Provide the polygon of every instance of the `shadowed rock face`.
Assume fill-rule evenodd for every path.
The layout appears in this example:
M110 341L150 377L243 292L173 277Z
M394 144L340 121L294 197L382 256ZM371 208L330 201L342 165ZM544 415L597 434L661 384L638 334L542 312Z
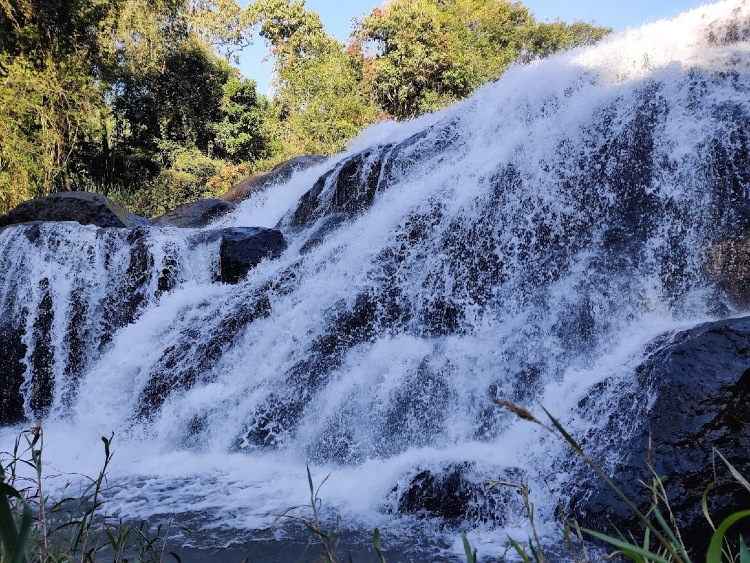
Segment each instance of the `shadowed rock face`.
M161 227L199 228L204 227L213 221L233 211L236 207L231 203L217 199L206 199L181 205L154 220L154 224Z
M246 199L256 192L264 190L272 185L279 184L289 180L294 173L311 167L324 161L325 157L309 155L303 156L295 157L276 166L270 171L252 175L238 183L222 195L221 194L220 199L232 203L238 203Z
M220 253L221 269L220 280L226 283L236 283L263 259L268 258L276 258L286 249L287 243L279 230L257 227L234 227L220 230L221 240Z
M665 336L653 343L653 353L637 369L640 409L634 414L640 428L626 444L622 444L623 458L612 473L615 481L629 497L646 508L651 496L640 482L650 483L653 477L646 468L646 459L652 459L656 474L666 477L665 488L684 540L699 552L705 552L712 531L702 512L700 495L716 478L732 480L729 470L713 452L714 447L743 475L750 475L750 366L750 316L704 324L672 336ZM600 480L587 479L574 506L575 515L586 525L613 532L608 523L610 519L618 526L631 527L637 525L626 507ZM709 512L717 525L729 514L750 505L750 494L737 484L725 483L712 490L708 498ZM649 397L655 397L652 409L645 409ZM750 526L744 523L743 533L747 537Z
M526 478L520 470L513 468L496 468L492 470L493 478L502 481L503 485L488 487L488 479L484 470L479 470L470 463L452 463L438 468L424 469L418 472L410 478L406 486L393 488L392 495L396 496L396 511L402 514L411 514L419 518L438 518L444 525L455 526L467 521L500 523L512 521L522 515L522 507L516 486Z
M0 425L15 424L24 420L23 396L20 390L26 368L22 361L26 354L26 347L22 341L23 334L11 324L0 324Z
M35 221L75 221L84 225L95 225L101 227L130 228L149 221L145 219L128 213L101 194L85 192L62 192L45 197L26 201L20 204L6 215L0 219L0 226L4 226Z

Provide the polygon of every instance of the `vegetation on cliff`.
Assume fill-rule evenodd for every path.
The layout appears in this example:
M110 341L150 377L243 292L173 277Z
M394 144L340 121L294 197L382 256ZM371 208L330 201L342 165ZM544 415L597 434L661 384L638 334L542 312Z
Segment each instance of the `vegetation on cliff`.
M395 0L358 21L347 46L327 34L317 13L307 10L304 0L257 0L244 9L234 0L65 0L0 0L0 214L24 200L66 190L100 191L112 197L134 212L153 217L183 202L219 194L245 176L299 154L334 154L366 126L382 118L408 119L464 98L480 85L498 77L511 63L540 57L568 47L597 41L610 30L583 23L538 23L525 5L504 0ZM270 98L257 94L255 81L245 77L231 64L255 35L264 38L275 61L273 91Z

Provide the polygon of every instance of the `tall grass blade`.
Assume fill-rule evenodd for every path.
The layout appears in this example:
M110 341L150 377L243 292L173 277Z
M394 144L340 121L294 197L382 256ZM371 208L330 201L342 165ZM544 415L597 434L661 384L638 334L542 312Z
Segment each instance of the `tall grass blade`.
M33 520L33 515L29 505L25 502L23 502L23 512L20 526L18 532L17 544L11 556L11 563L23 563L27 561L27 552L30 544L29 539L31 535Z
M750 510L744 510L732 514L725 519L719 526L712 536L707 553L706 558L706 563L722 563L722 551L725 534L731 526L743 518L750 516Z
M674 546L686 560L690 560L681 542L675 534L665 519L658 507L654 505L652 510L655 517L667 535Z
M746 543L743 536L741 534L739 541L739 549L740 563L750 563L750 552L747 547Z
M16 489L5 483L0 482L0 538L7 554L8 563L25 563L27 559L26 553L29 533L33 517L30 509ZM9 498L18 498L23 504L23 514L21 526L17 525Z
M712 530L716 531L716 527L710 515L707 504L708 496L711 490L713 490L718 482L714 481L707 486L704 490L701 500L701 505L704 517L708 522L712 529Z
M476 550L472 551L469 541L465 533L461 534L464 549L467 560L467 563L476 563Z
M548 417L557 431L562 435L565 440L582 460L593 469L612 491L626 504L633 514L636 517L649 529L656 539L672 557L675 563L687 563L683 559L678 550L658 529L638 508L633 502L609 477L583 450L581 447L555 418L543 407L542 407Z
M515 550L524 563L532 563L532 562L528 555L521 545L516 541L509 537L509 541L511 545ZM475 563L473 560L471 563Z
M736 469L715 447L714 451L721 459L729 469L733 476L746 490L750 491L750 484Z
M645 549L639 546L611 536L588 529L583 528L583 531L590 535L615 547L624 554L638 561L640 557L651 563L673 563L672 561L652 552L650 549Z
M379 528L376 527L373 532L373 541L377 556L380 563L386 563L386 560L382 552L381 543L381 538Z

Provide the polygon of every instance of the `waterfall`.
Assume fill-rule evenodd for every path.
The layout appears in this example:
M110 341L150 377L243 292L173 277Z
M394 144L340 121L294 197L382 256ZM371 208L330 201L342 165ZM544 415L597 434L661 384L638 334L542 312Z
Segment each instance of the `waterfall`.
M352 526L388 528L397 516L420 525L408 495L414 480L455 471L478 484L461 503L462 527L525 535L516 500L506 493L480 495L482 477L529 481L542 522L553 528L554 503L544 482L564 501L570 476L559 470L566 449L541 430L492 404L490 398L507 399L539 413L546 406L606 464L615 462L619 451L597 429L614 422L620 440L627 440L631 405L653 399L636 396L633 372L649 342L662 333L742 311L718 286L710 265L718 247L750 227L750 3L730 0L606 38L599 44L512 69L462 103L405 124L382 123L367 130L344 152L246 200L220 226L274 226L284 233L289 247L279 259L264 261L235 286L216 282L216 244L198 230L141 227L133 231L44 222L0 229L0 328L8 326L22 369L19 407L24 418L44 417L51 458L61 470L96 461L98 436L115 431L120 463L113 469L133 484L111 495L122 516L199 512L204 525L252 529L269 523L265 515L305 501L306 463L319 479L331 474L320 496Z

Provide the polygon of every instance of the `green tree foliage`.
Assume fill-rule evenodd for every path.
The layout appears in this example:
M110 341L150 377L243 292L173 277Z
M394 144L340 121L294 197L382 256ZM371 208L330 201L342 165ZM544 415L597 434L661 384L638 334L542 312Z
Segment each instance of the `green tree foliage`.
M98 115L103 107L101 92L93 77L97 52L94 30L106 16L107 8L104 2L75 0L63 3L39 0L0 0L0 213L25 199L70 187L68 165L75 147L83 140L98 135Z
M449 105L500 74L514 61L528 61L572 46L596 41L609 31L583 23L538 23L523 4L506 0L393 0L361 21L348 47L326 34L318 14L307 10L304 0L257 0L243 10L235 0L0 0L0 214L24 199L63 189L90 189L119 194L119 201L148 216L192 199L216 194L249 170L303 153L328 154L338 151L363 128L385 114L402 120ZM274 60L273 97L269 100L257 95L254 82L243 78L229 64L250 41L253 30L266 41Z
M525 59L532 58L541 58L572 47L591 44L595 43L612 31L607 28L595 27L580 21L569 24L557 20L551 23L540 23L529 30L524 39Z
M513 61L548 55L556 51L597 40L610 31L579 22L569 25L558 21L551 24L537 23L528 9L520 3L503 0L394 0L382 8L376 9L359 24L358 37L362 44L371 50L364 63L364 85L384 111L398 119L407 119L428 111L440 108L466 96L479 86L498 77Z
M206 43L219 53L224 56L227 61L237 59L237 53L252 43L252 36L251 31L252 25L249 12L241 8L235 0L191 0L188 6L187 20L189 31L203 38Z
M143 202L138 192L166 185L171 174L187 199L203 189L207 181L206 170L215 174L230 163L213 157L254 160L268 157L266 105L244 86L244 95L227 85L240 80L227 61L250 40L249 15L231 0L0 0L0 209L0 213L24 199L62 189L118 190L128 201ZM187 161L204 163L198 168L185 165Z
M277 120L276 134L280 142L284 156L306 153L329 154L340 150L356 133L376 119L378 111L361 87L361 61L336 40L327 35L317 14L306 10L304 0L257 0L250 8L254 21L260 26L259 34L266 40L275 59L274 76L275 93L272 108Z
M236 164L246 162L250 163L272 156L272 133L268 120L268 103L257 95L256 82L241 77L234 71L223 86L223 93L221 101L221 111L224 117L216 126L216 154Z

